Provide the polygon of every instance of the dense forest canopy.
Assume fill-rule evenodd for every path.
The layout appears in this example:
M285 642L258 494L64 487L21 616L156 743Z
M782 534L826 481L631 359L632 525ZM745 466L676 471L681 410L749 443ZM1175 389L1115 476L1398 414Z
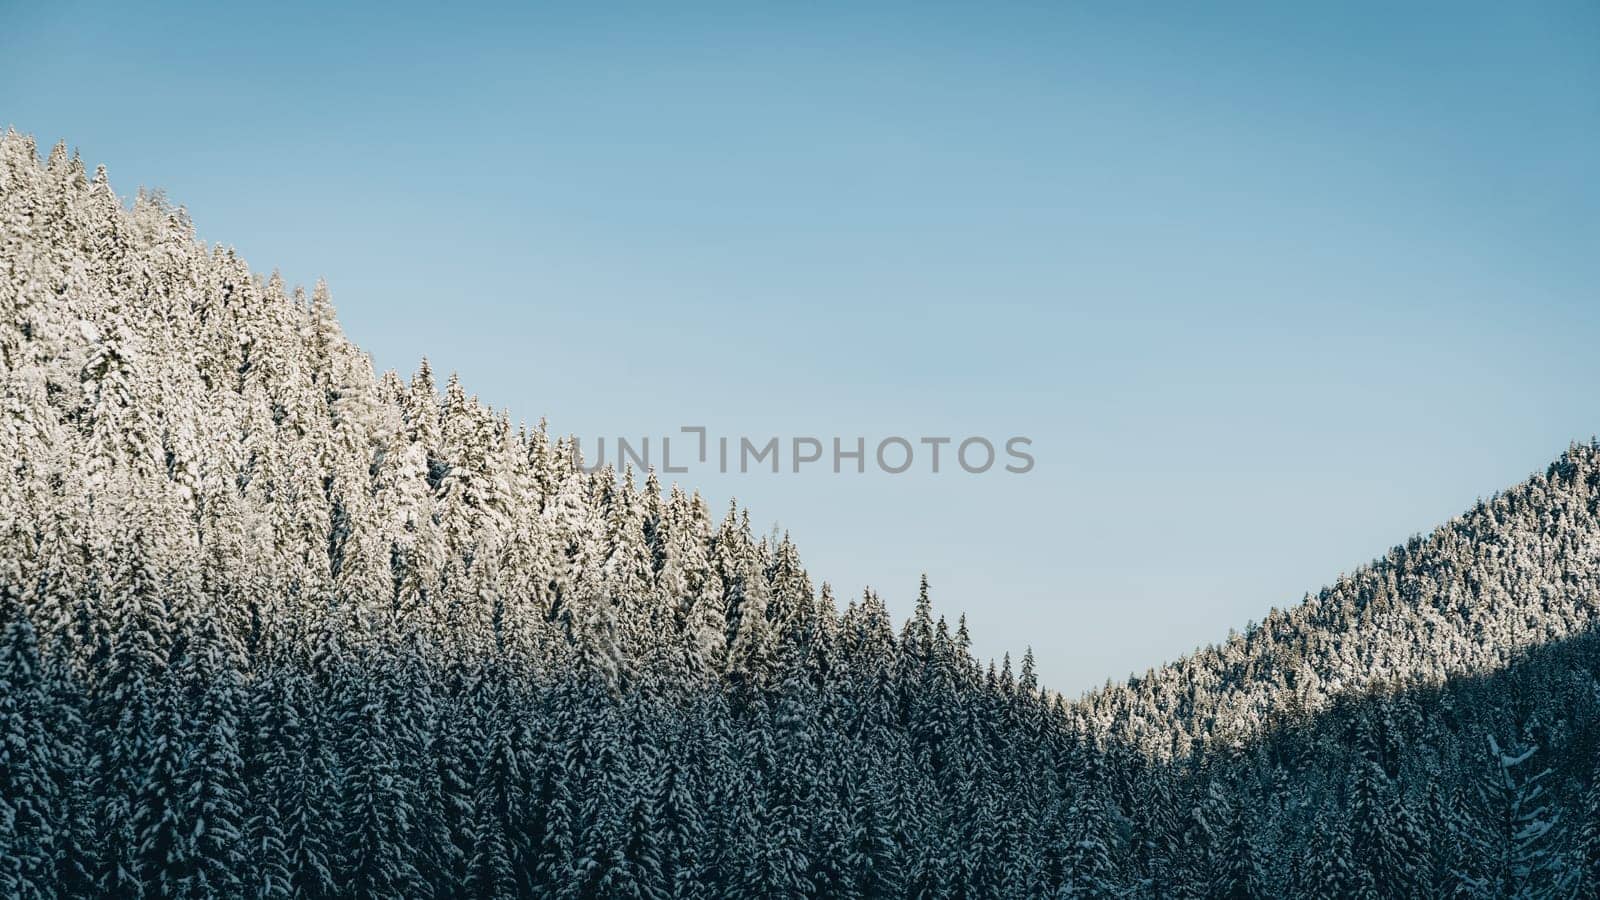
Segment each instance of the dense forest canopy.
M518 426L428 369L379 375L343 334L324 286L309 295L252 274L230 250L198 243L185 213L148 194L128 206L62 146L41 160L32 139L9 132L0 143L0 706L0 893L16 897L1365 897L1600 896L1600 799L1594 771L1600 656L1592 631L1600 596L1600 446L1574 445L1545 471L1212 648L1072 701L1040 688L1030 658L994 666L971 658L965 622L937 616L925 582L912 618L896 627L872 591L842 602L812 580L787 537L756 537L743 509L713 515L699 496L643 473L582 470L573 439Z

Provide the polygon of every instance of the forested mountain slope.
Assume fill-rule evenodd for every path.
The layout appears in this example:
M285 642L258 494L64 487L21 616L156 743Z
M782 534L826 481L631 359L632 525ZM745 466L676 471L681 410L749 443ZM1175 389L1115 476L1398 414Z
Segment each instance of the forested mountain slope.
M714 518L697 495L578 464L572 441L517 427L424 367L408 381L374 372L338 327L325 289L306 296L254 275L230 251L200 245L183 213L148 195L129 208L60 146L41 162L31 139L8 133L0 147L0 546L0 895L26 897L581 897L1500 896L1600 890L1600 797L1589 791L1600 658L1592 638L1600 449L1575 446L1545 473L1219 647L1073 703L1039 689L1029 664L984 668L968 655L965 626L935 617L925 584L914 616L897 630L871 592L840 609L826 586L816 591L791 542L756 539L742 510Z
M1247 738L1323 708L1340 695L1372 688L1396 689L1437 684L1447 678L1503 669L1529 648L1583 634L1594 626L1600 601L1600 451L1591 446L1575 446L1541 474L1486 501L1424 538L1415 538L1287 611L1273 611L1263 622L1180 661L1097 693L1086 701L1098 725L1155 756L1182 755L1213 744Z

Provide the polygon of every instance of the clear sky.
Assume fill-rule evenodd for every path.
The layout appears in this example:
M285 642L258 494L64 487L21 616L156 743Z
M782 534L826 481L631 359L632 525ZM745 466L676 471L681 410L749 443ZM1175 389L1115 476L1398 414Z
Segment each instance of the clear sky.
M683 475L720 509L732 494L794 535L814 576L848 595L871 583L903 615L925 570L941 613L967 612L980 656L1034 646L1045 683L1071 693L1176 656L1286 604L1521 478L1600 428L1595 362L1600 339L1600 5L1535 3L1125 4L664 4L555 7L281 3L266 6L0 2L0 118L48 145L65 137L124 194L155 185L189 208L203 239L235 245L254 267L305 284L326 276L348 333L383 367L410 372L424 353L489 403L583 436L659 435L696 423L730 435L1032 437L1031 474L730 474Z

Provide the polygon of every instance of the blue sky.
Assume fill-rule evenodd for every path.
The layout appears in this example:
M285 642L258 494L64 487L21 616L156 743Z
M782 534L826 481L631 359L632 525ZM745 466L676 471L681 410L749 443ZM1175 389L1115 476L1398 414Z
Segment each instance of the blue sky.
M1139 4L894 4L556 7L279 4L267 10L155 4L148 9L0 0L0 118L48 144L65 137L124 194L155 185L189 208L203 238L236 246L255 267L306 284L326 276L349 334L384 367L410 372L424 353L490 403L584 436L659 435L698 423L724 435L1029 435L1038 466L1029 475L725 475L699 470L684 477L721 508L732 495L794 534L815 577L850 595L871 583L903 614L926 570L941 612L967 612L982 657L1034 646L1045 683L1072 693L1215 640L1513 483L1600 428L1593 362L1600 339L1600 54L1600 8L1592 4Z

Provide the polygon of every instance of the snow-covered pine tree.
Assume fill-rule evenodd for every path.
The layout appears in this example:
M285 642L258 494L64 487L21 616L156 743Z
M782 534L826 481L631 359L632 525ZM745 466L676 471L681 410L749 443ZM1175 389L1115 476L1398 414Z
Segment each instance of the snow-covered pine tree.
M28 900L56 895L55 857L68 823L49 735L53 702L43 677L36 632L29 618L12 602L0 614L6 621L0 640L0 894Z
M1492 734L1486 737L1492 763L1481 788L1489 831L1482 876L1463 875L1463 886L1470 897L1510 897L1516 900L1538 900L1569 895L1577 875L1557 851L1554 832L1558 830L1561 816L1547 805L1544 783L1550 771L1526 768L1540 749L1532 745L1516 749L1504 749Z
M172 877L176 896L195 899L240 894L243 883L251 879L250 860L243 839L246 797L243 791L244 764L240 749L239 718L244 702L235 669L228 663L229 652L215 619L204 624L187 642L185 657L172 674L184 694L189 735L183 741L191 749L176 776L174 810L182 829L174 854L176 869Z

